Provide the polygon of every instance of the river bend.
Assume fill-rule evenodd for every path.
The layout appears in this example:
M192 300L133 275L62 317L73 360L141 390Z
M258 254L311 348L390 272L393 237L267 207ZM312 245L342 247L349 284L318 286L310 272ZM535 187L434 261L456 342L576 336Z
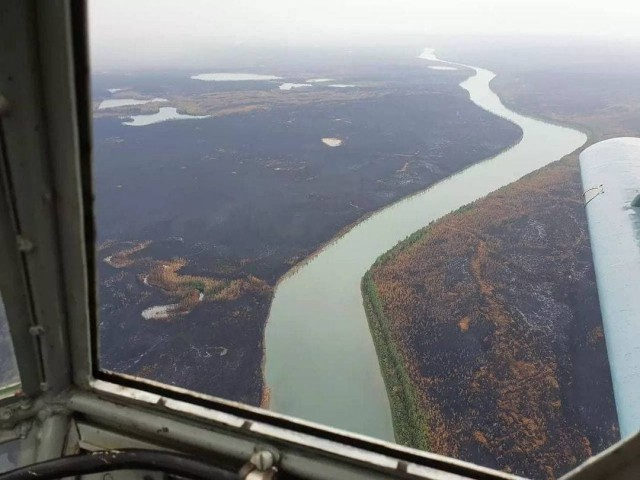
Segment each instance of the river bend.
M520 126L524 136L517 145L439 182L426 190L380 210L325 247L304 265L289 272L277 285L265 334L265 381L271 392L271 409L277 412L390 441L394 439L389 403L363 306L360 287L361 278L377 258L410 234L443 216L500 188L543 166L559 159L586 143L586 134L521 115L506 108L489 86L494 74L488 70L466 66L476 73L459 85L467 91L475 104ZM420 58L440 61L427 48ZM453 63L441 61L441 65L462 66Z

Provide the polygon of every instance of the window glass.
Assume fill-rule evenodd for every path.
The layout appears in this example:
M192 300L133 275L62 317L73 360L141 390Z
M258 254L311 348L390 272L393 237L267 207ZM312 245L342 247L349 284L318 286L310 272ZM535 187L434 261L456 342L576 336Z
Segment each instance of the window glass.
M0 473L9 471L21 466L20 457L20 441L10 441L8 442L0 443Z
M523 1L518 9L497 0L438 2L326 1L313 4L289 0L220 2L91 0L90 9L96 246L99 300L99 369L172 385L534 478L557 478L636 429L640 422L632 401L640 381L640 357L636 348L638 304L633 304L640 238L634 203L640 184L640 170L628 162L640 149L631 139L600 145L603 140L640 134L640 41L634 40L640 7L616 10L588 3Z
M19 383L19 378L12 341L10 333L3 301L0 295L0 396L9 387L14 386Z

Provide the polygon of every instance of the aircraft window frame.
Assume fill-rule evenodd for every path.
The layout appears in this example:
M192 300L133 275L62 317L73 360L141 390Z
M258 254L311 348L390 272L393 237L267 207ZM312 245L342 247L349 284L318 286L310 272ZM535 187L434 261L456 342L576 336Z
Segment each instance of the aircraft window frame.
M34 396L42 392L44 377L41 360L42 342L38 334L40 328L34 314L32 287L29 282L29 269L39 262L31 238L35 238L33 221L21 221L35 207L31 203L32 198L18 198L18 194L23 191L25 184L19 184L18 177L27 175L24 164L15 160L21 156L32 157L32 151L20 134L20 130L30 123L32 112L16 112L11 103L25 93L10 87L10 69L24 52L11 50L14 45L3 40L0 47L0 226L0 263L3 267L0 282L6 314L20 378L20 384L11 389L6 390L0 400L0 406L18 401L22 395ZM11 32L2 25L0 19L0 27L6 35Z
M34 398L44 394L54 395L70 387L72 369L76 385L89 386L89 364L85 361L87 344L82 338L88 310L83 227L82 208L78 178L79 167L77 122L70 39L70 2L54 1L33 6L28 2L4 2L0 14L0 73L0 93L4 98L2 125L2 197L0 209L2 260L7 269L2 276L3 295L6 286L7 313L22 382L22 396Z
M292 472L304 465L316 465L317 478L327 478L338 463L402 477L420 476L435 479L516 479L512 475L436 454L420 451L245 405L146 380L98 370L97 324L91 155L91 101L86 2L82 0L52 0L45 2L8 1L0 4L0 94L7 98L8 106L0 116L0 226L0 261L5 268L0 278L24 393L5 400L13 402L46 397L100 425L114 425L126 432L136 428L153 438L177 445L190 445L243 459L259 444L275 444L292 453L287 458ZM157 428L159 416L172 428ZM9 74L17 74L22 82L13 82ZM31 413L29 403L24 403L26 416ZM326 460L323 464L308 452Z

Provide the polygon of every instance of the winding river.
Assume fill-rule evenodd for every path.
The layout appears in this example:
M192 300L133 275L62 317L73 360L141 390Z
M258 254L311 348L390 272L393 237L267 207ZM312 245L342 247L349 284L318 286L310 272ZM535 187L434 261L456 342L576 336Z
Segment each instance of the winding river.
M520 115L506 108L489 86L495 75L490 71L468 66L475 71L474 75L459 85L467 91L475 104L520 126L524 133L522 140L514 147L464 170L436 184L424 191L378 211L324 248L303 266L293 270L281 280L276 290L266 330L265 345L266 352L265 381L271 392L271 409L277 412L390 441L394 439L389 403L362 303L360 284L361 278L379 256L410 234L452 211L478 199L571 152L585 143L587 136L578 131L554 125ZM438 60L428 48L420 57L428 60ZM457 67L462 65L441 61L447 65Z

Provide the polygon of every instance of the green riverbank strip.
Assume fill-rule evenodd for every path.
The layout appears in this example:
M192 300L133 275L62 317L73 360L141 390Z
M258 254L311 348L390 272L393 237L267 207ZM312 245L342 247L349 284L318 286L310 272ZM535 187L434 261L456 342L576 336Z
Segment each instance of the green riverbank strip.
M388 259L394 253L412 243L424 235L424 231L420 230L409 237L398 246L381 256L370 270L366 272L361 282L363 303L369 326L374 343L390 404L395 438L397 443L403 445L425 450L429 450L427 435L427 424L425 415L420 411L419 397L404 366L403 359L392 338L391 327L384 313L371 272L377 266Z
M433 224L452 216L468 213L477 204L477 200L461 207L411 234L392 248L380 256L362 278L361 283L361 289L364 307L388 396L390 404L395 437L397 443L402 445L429 451L427 415L420 408L419 393L411 380L398 347L392 338L391 325L384 312L372 274L375 269L381 267L401 252L427 236Z

